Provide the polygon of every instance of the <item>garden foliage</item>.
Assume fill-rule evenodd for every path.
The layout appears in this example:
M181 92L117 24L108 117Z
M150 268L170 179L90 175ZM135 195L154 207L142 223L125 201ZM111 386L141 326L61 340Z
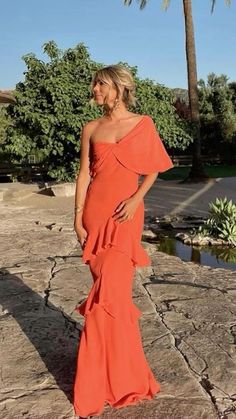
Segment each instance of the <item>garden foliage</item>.
M74 180L79 167L81 127L88 121L102 115L101 109L90 105L89 101L91 97L90 88L92 77L95 71L103 65L92 61L86 46L82 43L78 44L75 48L70 48L64 51L59 50L55 42L51 41L44 44L43 48L48 57L47 61L40 60L33 53L23 56L27 69L25 73L25 80L17 84L15 93L16 104L8 106L8 113L11 118L11 124L7 131L7 138L4 143L4 152L10 153L12 162L21 162L25 160L29 154L35 154L37 159L48 167L48 174L53 178L63 181L70 181ZM188 122L183 120L178 116L174 107L174 97L169 89L148 79L142 80L137 76L137 68L124 63L131 70L135 78L137 86L137 107L131 110L141 114L148 114L152 116L166 146L184 149L191 141L191 128Z
M228 83L228 79L226 75L222 75L218 76L211 72L208 76L206 84L202 78L199 82L199 94L201 123L201 128L203 148L205 152L216 153L225 155L229 154L228 159L229 163L233 159L236 149L236 118L235 107L236 97L233 82L232 84Z
M223 199L216 198L215 202L209 203L210 213L210 217L205 221L203 225L199 227L199 233L203 236L211 236L222 239L228 242L234 246L236 246L236 205L230 200L228 201L226 197Z

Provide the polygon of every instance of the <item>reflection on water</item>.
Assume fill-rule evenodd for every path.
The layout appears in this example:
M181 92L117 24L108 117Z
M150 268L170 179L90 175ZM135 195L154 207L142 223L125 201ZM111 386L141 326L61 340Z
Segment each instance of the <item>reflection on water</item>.
M236 248L208 247L210 246L200 247L192 246L183 244L182 242L171 237L160 235L159 238L160 241L157 245L158 250L162 252L180 257L183 261L190 261L196 263L213 267L229 269L236 270Z

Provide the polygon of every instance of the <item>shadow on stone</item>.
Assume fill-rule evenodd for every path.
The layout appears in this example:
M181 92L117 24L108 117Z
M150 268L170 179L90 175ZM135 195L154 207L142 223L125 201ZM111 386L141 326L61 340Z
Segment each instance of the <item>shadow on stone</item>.
M214 289L223 293L223 294L227 294L227 290L215 286L215 287L203 284L199 284L195 282L186 281L182 280L181 282L176 280L162 279L157 278L155 275L151 275L149 278L150 282L154 284L165 284L183 286L188 286L190 287L209 290ZM175 274L172 274L168 273L167 276L168 277L174 276L175 278ZM148 285L148 282L144 284L144 285Z
M44 374L48 371L52 376L51 381L55 380L56 384L65 394L71 403L73 400L73 384L75 372L77 351L79 342L81 326L55 306L47 301L47 297L42 297L25 284L20 278L15 275L9 273L8 269L0 268L0 303L2 307L2 312L0 317L0 321L8 318L14 318L23 332L35 348L40 356L47 369Z

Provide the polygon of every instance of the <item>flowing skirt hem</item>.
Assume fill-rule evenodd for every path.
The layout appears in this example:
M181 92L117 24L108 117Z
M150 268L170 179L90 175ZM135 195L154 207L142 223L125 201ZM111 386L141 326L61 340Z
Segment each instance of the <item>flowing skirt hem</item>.
M152 400L155 396L156 394L160 392L160 385L154 383L154 389L150 390L147 394L142 395L138 394L132 394L132 396L129 395L125 396L121 399L115 402L111 402L107 400L104 401L104 405L102 409L93 411L94 412L82 412L75 404L74 407L75 413L77 417L82 416L82 417L93 416L99 416L104 412L104 408L108 406L115 409L119 409L127 407L132 405L133 406L138 404L145 400Z

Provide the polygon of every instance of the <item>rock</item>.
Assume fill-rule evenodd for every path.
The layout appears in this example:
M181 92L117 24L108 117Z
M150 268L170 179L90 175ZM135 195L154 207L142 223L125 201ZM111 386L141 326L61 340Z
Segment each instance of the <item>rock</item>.
M186 223L182 222L171 222L170 224L173 229L184 229L188 230L190 227L190 225Z
M142 234L143 238L149 237L150 238L155 238L156 236L156 234L151 230L144 230Z
M184 244L188 245L192 245L192 240L190 238L186 238L183 240Z
M51 186L50 189L55 197L67 197L74 196L75 194L75 182L73 183L64 183L56 185Z
M180 240L182 241L186 241L184 240L189 239L189 235L185 233L184 233L180 232L182 233L177 233L175 236L175 238Z
M184 244L198 246L228 246L233 247L231 243L219 238L216 238L208 236L202 236L199 234L192 235L192 234L185 233L181 232L182 233L176 233L175 238L182 241Z

